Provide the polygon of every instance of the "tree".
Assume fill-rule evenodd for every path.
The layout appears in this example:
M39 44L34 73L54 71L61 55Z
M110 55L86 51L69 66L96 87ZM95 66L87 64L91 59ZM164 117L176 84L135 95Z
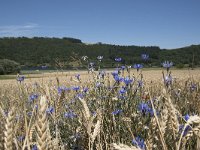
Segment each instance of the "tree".
M0 73L1 75L6 74L16 73L20 72L20 64L12 60L6 59L0 59Z

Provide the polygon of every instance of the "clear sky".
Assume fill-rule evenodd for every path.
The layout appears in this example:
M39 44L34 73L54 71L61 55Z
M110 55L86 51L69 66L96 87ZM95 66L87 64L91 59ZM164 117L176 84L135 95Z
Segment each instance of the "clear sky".
M186 46L193 44L200 44L200 0L97 0L19 0L2 0L0 3L0 37L16 36L15 37L21 36L34 37L32 36L63 37L72 37L81 39L84 43L93 43L100 42L113 44L126 45L151 46L159 46L162 48L176 48Z

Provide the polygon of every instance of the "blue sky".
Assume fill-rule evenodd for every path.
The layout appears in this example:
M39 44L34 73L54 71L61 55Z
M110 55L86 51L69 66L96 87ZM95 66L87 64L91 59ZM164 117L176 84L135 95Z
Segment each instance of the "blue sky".
M0 26L0 37L15 36L13 37L23 36L32 37L36 36L51 37L72 37L81 39L84 43L93 43L100 42L113 44L126 45L151 46L158 46L162 48L175 48L187 46L193 44L200 44L200 0L97 0L19 0L5 0L0 2L0 13L1 17Z

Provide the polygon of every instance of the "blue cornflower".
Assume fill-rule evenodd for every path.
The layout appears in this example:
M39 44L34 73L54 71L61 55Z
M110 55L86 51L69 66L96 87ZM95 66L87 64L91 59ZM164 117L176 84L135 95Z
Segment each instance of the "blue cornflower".
M32 116L32 112L27 112L28 117L29 116Z
M196 90L197 88L196 84L192 84L190 87L190 90L191 92Z
M77 116L74 112L70 110L69 112L65 112L64 115L65 118L68 118L72 119L76 117Z
M144 115L148 115L149 113L152 117L153 115L153 109L150 107L149 106L147 103L142 102L138 105L138 110Z
M191 127L187 125L186 128L182 123L182 125L179 126L179 133L180 133L184 132L183 133L183 137L186 136L189 131L193 129ZM184 127L185 127L185 130L183 131Z
M92 67L96 64L94 62L90 62L89 65L91 67Z
M82 99L84 98L84 95L81 93L80 93L76 95L77 98Z
M88 56L82 56L82 58L85 62L88 58Z
M151 117L154 116L154 112L152 108L150 106L148 109L148 113L149 113ZM156 112L157 115L160 113Z
M145 145L144 139L143 139L138 136L136 138L132 140L132 144L138 147L143 150L145 150L146 146Z
M123 78L118 75L115 75L114 78L116 82L120 82L123 81Z
M20 143L21 142L25 139L25 136L21 135L23 136L18 136L17 139Z
M65 91L69 90L70 89L64 86L60 86L59 88L58 86L58 93L60 94Z
M113 111L112 114L115 115L119 114L123 111L120 109L116 109L118 110Z
M72 89L73 90L77 92L80 88L79 86L73 86Z
M96 58L100 61L102 61L103 57L104 56L99 56Z
M133 79L131 79L128 77L127 77L123 79L123 82L127 85L131 84L133 81Z
M84 87L83 90L84 93L87 93L89 89L88 87Z
M124 70L126 69L126 66L121 66L121 69Z
M52 114L54 111L54 107L53 106L49 106L51 107L47 108L46 112L49 114Z
M38 150L38 148L36 144L34 146L33 144L32 150Z
M18 81L21 83L23 80L24 82L25 76L20 76L18 75L16 79Z
M7 117L8 117L9 112L8 111L4 111L4 116Z
M162 63L162 65L165 69L166 67L168 71L170 67L171 68L173 66L173 62L166 61Z
M116 62L121 62L122 60L122 58L118 57L116 58L115 59Z
M111 73L114 77L115 76L119 74L119 72L120 71L116 70Z
M29 96L29 101L32 102L38 98L38 94L33 94Z
M102 70L100 71L99 72L99 76L103 78L104 78L104 77L106 74L107 73L103 70Z
M126 93L126 89L123 87L119 90L119 94L125 94Z
M189 114L187 114L184 116L183 117L186 121L190 118Z
M141 58L145 61L149 59L149 55L147 54L143 54L142 53Z
M36 111L38 109L38 105L36 103L35 107Z
M96 85L97 88L101 86L101 82L97 82Z
M141 102L138 107L139 111L144 112L146 112L149 108L148 104L143 102Z
M140 80L138 82L138 87L142 87L143 86L143 82L144 81Z
M76 74L75 77L78 79L76 80L80 80L80 74Z
M40 67L43 69L47 69L47 67L48 66L44 65Z
M91 116L96 116L97 113L94 111L90 113L93 115Z
M94 65L96 64L94 62L90 62L88 68L90 72L93 72L95 69Z
M167 75L166 77L165 75L165 84L168 85L172 84L172 76L171 75Z
M134 64L133 68L137 69L138 72L139 70L139 69L143 68L143 65L141 64Z

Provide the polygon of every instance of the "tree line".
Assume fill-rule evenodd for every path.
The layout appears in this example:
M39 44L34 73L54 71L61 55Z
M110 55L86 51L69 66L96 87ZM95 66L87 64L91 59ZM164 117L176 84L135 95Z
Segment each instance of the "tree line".
M36 68L42 66L47 66L50 68L55 68L59 66L59 63L63 64L63 68L68 69L66 68L83 67L87 63L79 60L83 56L87 56L89 61L98 63L97 58L99 55L104 56L104 58L101 63L102 67L111 67L115 66L114 58L118 57L122 57L122 64L132 65L136 63L144 63L146 67L152 66L159 67L163 61L167 60L173 62L177 67L192 66L200 66L200 45L193 45L186 47L174 49L166 50L168 49L161 49L156 46L125 46L105 44L104 43L88 44L84 43L79 39L65 37L63 38L32 37L34 38L21 37L15 38L10 37L8 38L0 38L0 59L6 59L14 61L20 64L21 68ZM145 53L149 55L149 59L148 62L143 62L140 55Z

